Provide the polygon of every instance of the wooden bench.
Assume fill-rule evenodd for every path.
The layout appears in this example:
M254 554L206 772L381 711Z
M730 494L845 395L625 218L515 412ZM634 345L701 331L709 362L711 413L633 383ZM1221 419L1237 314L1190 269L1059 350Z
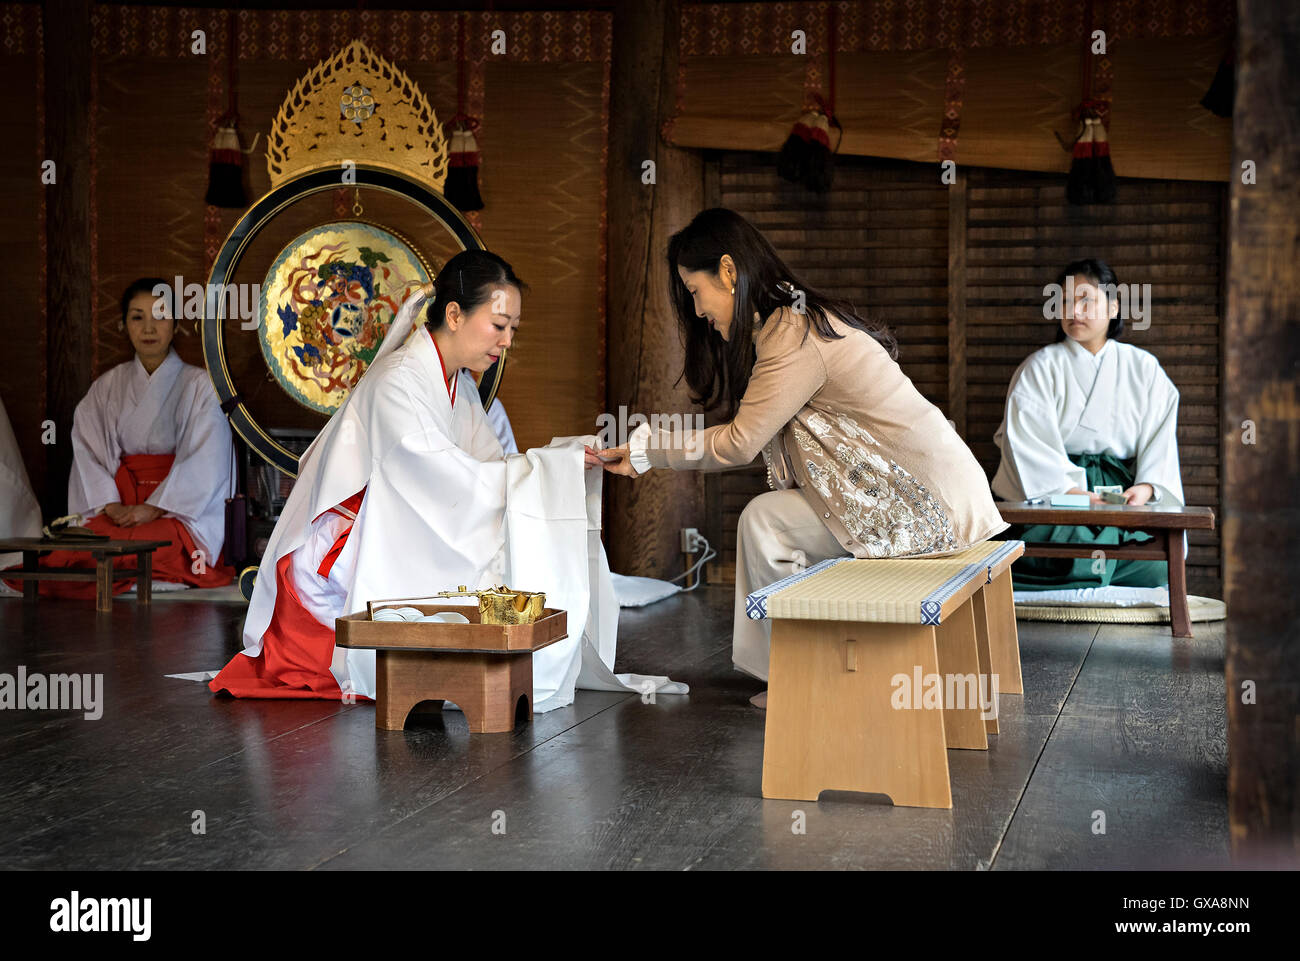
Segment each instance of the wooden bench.
M143 605L151 604L152 568L152 551L172 544L167 541L86 539L68 537L56 539L30 538L0 538L0 554L21 551L23 556L22 569L3 572L2 579L24 581L24 598L33 602L39 595L38 580L93 581L97 584L97 610L103 612L112 611L113 581L133 577L137 579L137 602ZM65 550L91 553L96 563L95 570L68 568L39 568L39 555ZM114 557L136 555L136 568L113 568Z
M1006 642L1007 622L1014 633L1014 615L1008 618L1001 598L1007 582L1002 578L1024 546L1017 542L990 542L949 558L876 560L832 559L758 590L746 598L749 617L772 620L762 788L763 797L815 800L823 789L886 794L897 805L951 808L946 748L988 749L987 734L997 732L996 716L986 717L977 697L953 697L948 678L975 678L977 695L992 674L1014 662L1014 676L1019 679L1019 660L1014 635ZM917 686L936 676L945 689L940 709L916 707ZM912 703L894 707L898 695Z
M1216 524L1212 508L1151 505L1136 506L1107 504L1072 507L1055 507L1025 502L999 502L997 506L1005 522L1021 525L1084 526L1112 527L1151 534L1154 540L1140 544L1115 545L1027 543L1025 557L1087 558L1100 549L1107 559L1124 559L1165 561L1168 565L1171 632L1176 637L1192 637L1188 607L1185 565L1186 555L1184 533L1189 530L1212 530Z
M567 612L548 608L535 623L519 625L481 624L477 607L402 603L428 614L449 611L465 615L472 623L447 623L372 621L368 610L336 618L337 647L376 650L376 727L383 730L401 730L417 704L431 700L436 711L448 700L460 707L472 733L492 733L512 731L523 708L531 721L533 693L532 653L567 637Z

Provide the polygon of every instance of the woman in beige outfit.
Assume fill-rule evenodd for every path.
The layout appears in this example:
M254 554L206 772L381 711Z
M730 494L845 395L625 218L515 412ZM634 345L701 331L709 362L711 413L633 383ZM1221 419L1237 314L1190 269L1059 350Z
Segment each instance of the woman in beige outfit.
M772 492L756 496L743 511L738 525L733 660L739 670L766 680L770 639L770 622L747 619L744 600L750 592L822 560L847 554L862 558L937 556L961 551L1005 529L980 465L937 407L925 400L895 362L893 338L852 308L801 283L752 225L731 210L704 210L669 242L670 294L686 346L685 376L696 401L721 412L728 423L676 435L641 425L624 447L600 452L607 470L634 477L650 468L717 470L744 467L762 452Z

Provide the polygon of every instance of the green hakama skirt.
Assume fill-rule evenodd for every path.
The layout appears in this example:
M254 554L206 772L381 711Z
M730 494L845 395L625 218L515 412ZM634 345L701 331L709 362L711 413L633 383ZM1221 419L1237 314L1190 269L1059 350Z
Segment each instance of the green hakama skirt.
M1033 525L1010 529L1005 536L1032 543L1049 544L1094 545L1101 555L1083 558L1020 558L1012 567L1013 588L1022 591L1039 591L1112 586L1139 587L1159 587L1168 585L1168 566L1166 562L1107 558L1107 547L1152 541L1151 535L1112 527ZM1068 454L1071 461L1084 470L1089 491L1098 485L1120 485L1125 491L1135 483L1134 460L1123 461L1109 454Z

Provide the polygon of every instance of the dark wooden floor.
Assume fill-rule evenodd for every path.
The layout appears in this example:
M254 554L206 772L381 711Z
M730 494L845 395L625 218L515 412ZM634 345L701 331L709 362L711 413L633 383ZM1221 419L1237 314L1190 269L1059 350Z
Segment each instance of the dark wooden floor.
M692 694L643 704L638 696L579 691L575 705L543 715L511 734L470 736L461 714L434 715L407 732L376 732L372 706L310 701L239 701L213 698L204 685L163 676L220 667L238 647L241 605L170 601L146 611L120 598L109 615L95 615L93 604L0 598L0 671L104 673L106 686L104 716L95 722L65 711L0 711L0 868L529 868L926 868L963 869L1222 867L1228 865L1223 625L1197 624L1195 640L1171 639L1166 627L1020 623L1026 695L1002 697L1001 732L988 752L949 751L954 807L945 811L892 807L878 798L826 793L818 804L764 800L759 796L764 716L746 702L762 686L730 666L730 590L704 588L622 616L618 670L665 672L692 685ZM790 830L796 809L806 813L806 834ZM192 833L192 813L202 810L207 834ZM1105 812L1105 834L1093 833L1094 811Z

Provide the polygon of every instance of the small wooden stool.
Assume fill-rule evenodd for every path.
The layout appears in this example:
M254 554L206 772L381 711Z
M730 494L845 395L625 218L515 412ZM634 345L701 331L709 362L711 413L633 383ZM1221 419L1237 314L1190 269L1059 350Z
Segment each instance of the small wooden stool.
M152 570L152 551L171 545L171 541L84 539L69 537L55 539L33 538L0 538L0 553L21 551L23 555L22 569L0 572L1 579L24 581L24 598L34 602L39 595L38 580L92 581L97 584L97 610L104 613L112 610L114 581L133 577L137 579L137 602L142 605L151 604ZM95 570L72 568L39 568L39 555L64 550L91 553L96 563ZM114 568L114 558L136 555L136 568Z
M535 623L522 625L481 624L476 606L435 605L403 602L400 606L415 607L425 614L451 611L466 616L472 623L372 621L367 610L336 618L336 643L339 647L376 650L376 727L383 730L402 730L411 711L423 701L433 701L437 710L448 700L462 708L472 733L495 733L513 731L521 698L527 710L527 720L532 720L532 653L567 637L567 613L548 608Z
M747 597L747 613L754 619L773 619L765 736L762 796L813 801L825 789L887 794L896 805L951 808L946 748L988 749L987 733L997 733L996 717L986 718L979 702L994 663L990 635L1003 632L999 620L990 621L986 601L979 629L974 600L989 585L992 566L1008 566L1022 547L1016 542L976 547L970 557L881 560L831 559L769 586ZM922 705L922 687L935 675L944 688L939 710ZM959 696L947 679L974 679L975 691L964 685Z

